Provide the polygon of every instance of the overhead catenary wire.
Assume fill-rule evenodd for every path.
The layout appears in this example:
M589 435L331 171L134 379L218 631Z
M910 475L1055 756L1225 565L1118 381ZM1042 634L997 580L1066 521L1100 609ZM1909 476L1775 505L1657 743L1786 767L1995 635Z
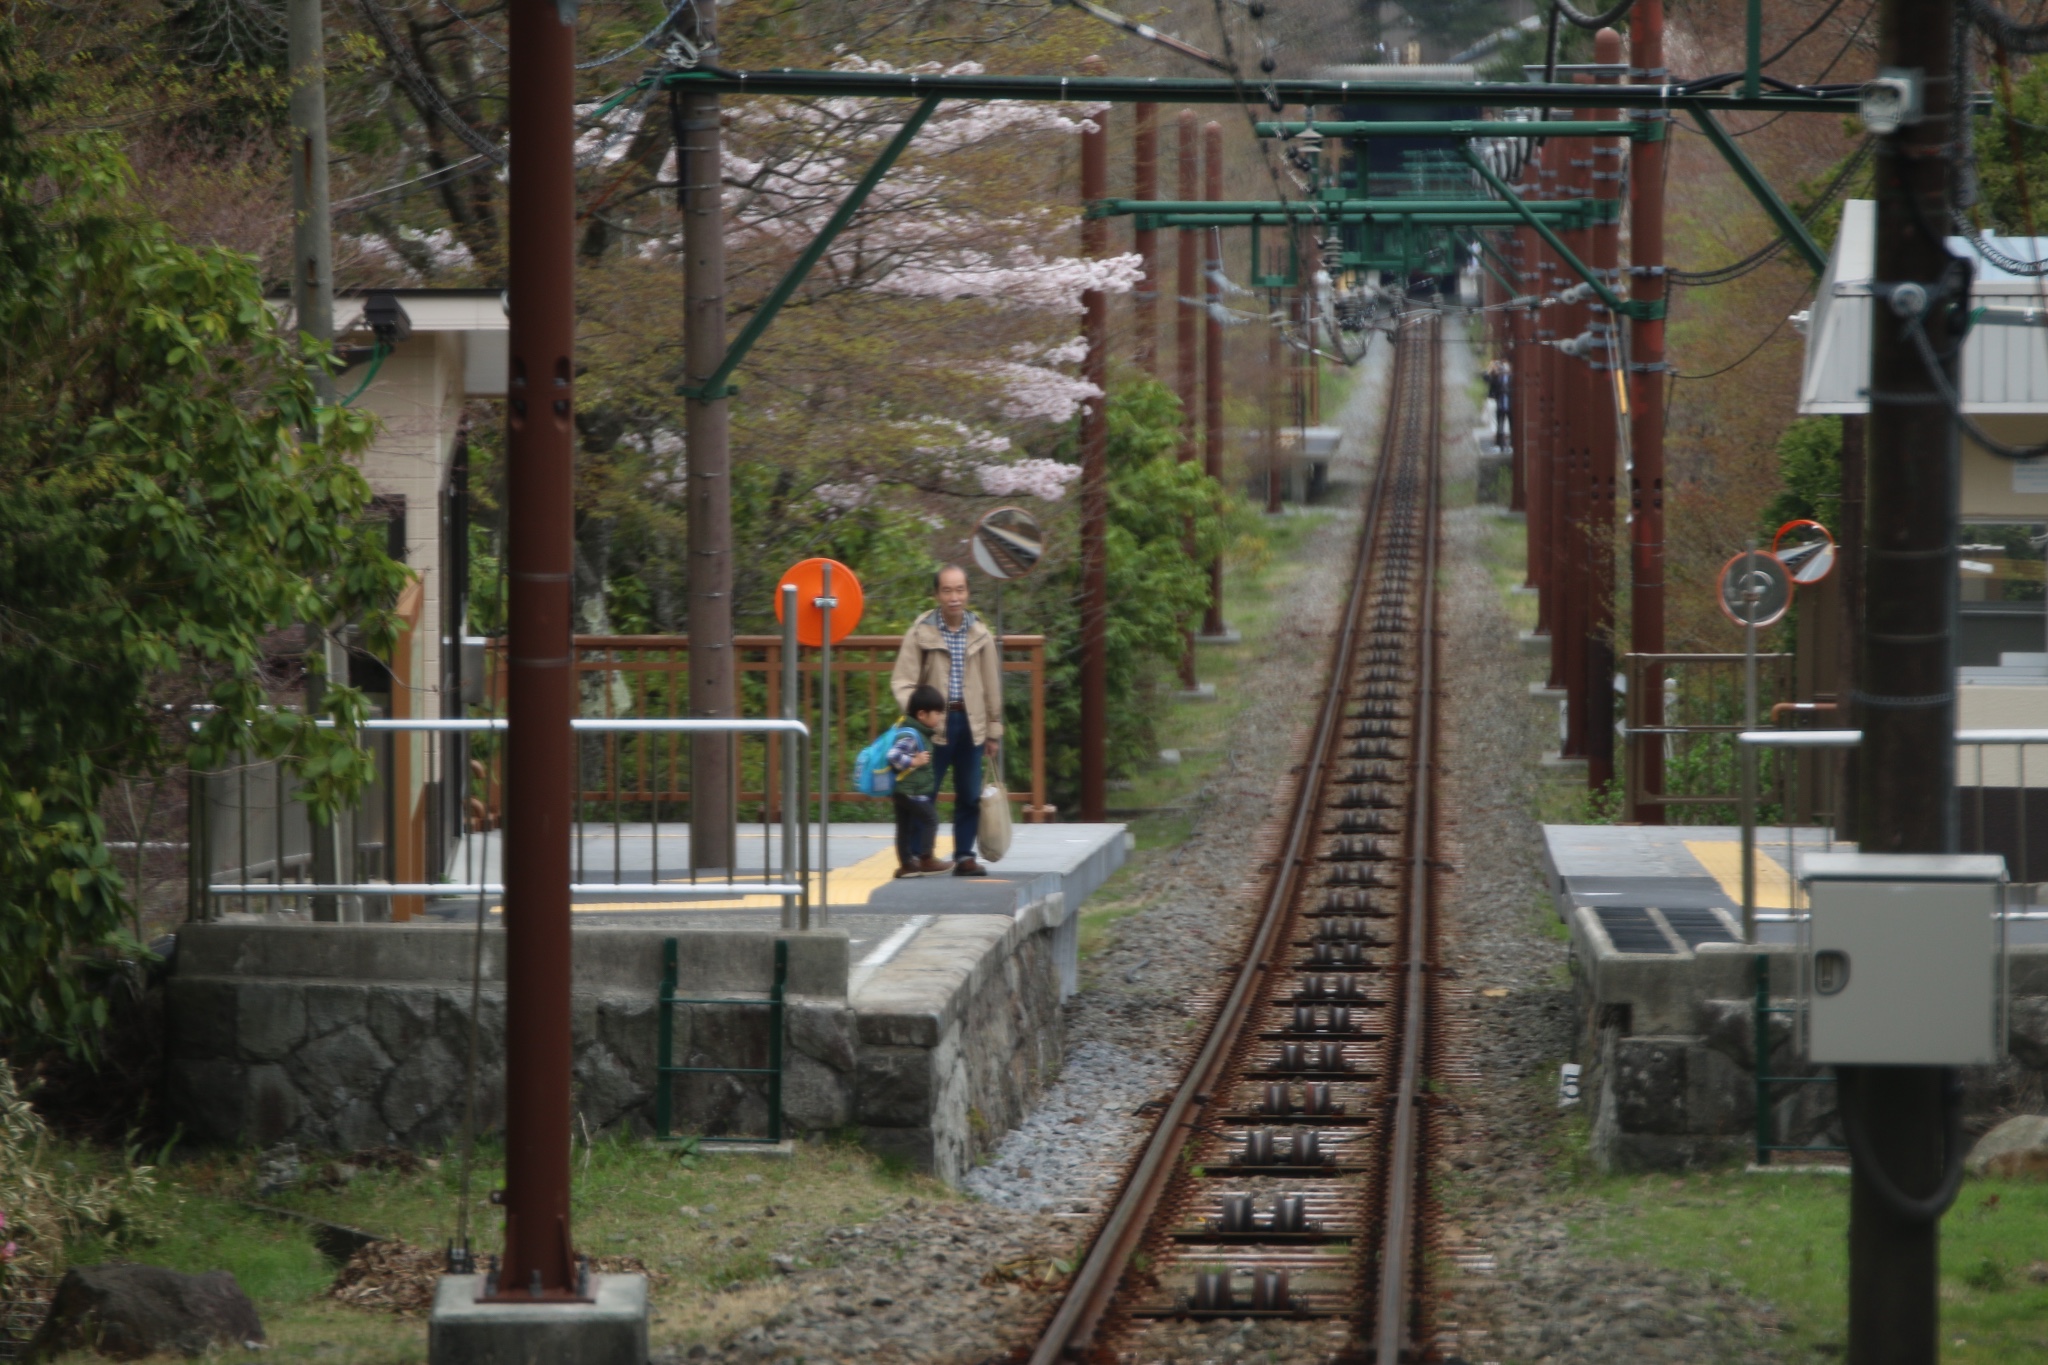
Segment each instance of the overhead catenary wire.
M1710 287L1739 277L1759 267L1782 251L1789 241L1781 232L1770 242L1744 258L1726 265L1698 272L1671 270L1667 275L1673 282L1691 287ZM1868 162L1875 149L1875 139L1867 136L1800 217L1802 222L1810 224L1825 211Z

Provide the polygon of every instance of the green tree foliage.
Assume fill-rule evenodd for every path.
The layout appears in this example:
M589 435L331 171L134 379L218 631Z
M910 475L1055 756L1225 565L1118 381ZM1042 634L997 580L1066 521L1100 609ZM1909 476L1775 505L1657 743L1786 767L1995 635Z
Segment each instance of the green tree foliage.
M108 857L98 810L105 785L117 775L155 770L186 751L201 765L248 753L292 756L318 815L355 793L370 770L347 725L362 714L361 695L341 686L325 694L338 730L316 731L312 716L272 707L263 672L265 636L296 623L359 620L371 645L388 644L393 624L384 610L404 579L375 536L354 529L370 491L344 456L368 442L368 421L348 412L318 411L296 347L276 330L252 262L221 250L182 247L136 196L126 161L99 137L36 141L22 127L55 84L18 66L9 34L0 30L0 392L0 711L0 1039L11 1045L53 1041L85 1053L107 1009L87 970L105 949L129 949L124 884Z
M2035 232L2048 231L2043 195L2048 189L2048 63L2012 71L2009 100L2005 84L1995 66L1985 73L1994 97L1994 110L1990 118L1973 121L1983 223L2006 235L2025 235L2031 220Z
M1182 653L1182 629L1198 620L1208 601L1207 561L1230 543L1239 503L1195 463L1178 460L1182 416L1178 398L1151 378L1112 383L1108 401L1109 534L1107 539L1109 766L1111 773L1127 773L1153 751L1153 723L1164 698L1163 686ZM1011 596L1011 629L1039 631L1047 637L1046 721L1047 771L1056 804L1070 807L1079 773L1080 558L1071 552L1019 585L1025 592ZM1029 722L1028 698L1012 694L1009 723L1020 738ZM1050 533L1057 538L1078 536L1078 516Z
M1764 508L1762 533L1766 541L1786 521L1804 518L1816 520L1835 532L1840 511L1842 432L1840 417L1823 416L1798 419L1786 428L1777 445L1780 473L1785 488Z

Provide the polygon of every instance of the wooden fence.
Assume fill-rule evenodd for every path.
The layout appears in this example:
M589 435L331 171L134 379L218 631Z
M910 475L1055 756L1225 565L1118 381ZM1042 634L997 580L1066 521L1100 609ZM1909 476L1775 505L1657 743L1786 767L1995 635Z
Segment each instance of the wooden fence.
M613 718L681 717L688 714L688 636L576 636L576 667L583 716ZM852 635L833 648L831 669L833 801L872 801L850 788L853 755L900 715L888 684L901 639L893 635ZM689 802L689 742L679 735L610 734L590 739L580 757L579 797L583 803L673 808ZM1044 742L1045 694L1044 637L1010 634L1002 639L1004 681L1021 674L1029 693L1024 760L1029 788L1010 792L1026 821L1045 821L1057 812L1046 801ZM735 636L741 716L780 717L783 698L783 641L779 635ZM740 803L765 803L769 818L779 818L782 796L780 741L769 739L762 754L739 764ZM819 651L800 650L797 716L816 728L819 714ZM503 642L494 640L487 654L487 696L501 697ZM1012 788L1018 737L1012 728L1004 742L1005 787Z

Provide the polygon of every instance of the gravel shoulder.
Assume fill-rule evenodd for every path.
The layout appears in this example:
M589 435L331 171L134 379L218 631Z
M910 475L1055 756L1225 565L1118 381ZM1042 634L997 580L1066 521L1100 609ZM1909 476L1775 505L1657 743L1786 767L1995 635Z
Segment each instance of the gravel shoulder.
M1538 811L1547 777L1538 765L1543 749L1554 746L1554 716L1527 698L1526 685L1542 673L1541 660L1521 654L1505 588L1519 580L1522 529L1496 508L1467 505L1448 508L1442 578L1445 860L1456 870L1443 885L1447 961L1457 972L1452 1048L1478 1080L1452 1088L1436 1178L1446 1253L1456 1270L1438 1317L1443 1354L1472 1362L1743 1362L1771 1360L1772 1311L1698 1278L1610 1260L1598 1253L1598 1224L1615 1213L1588 1190L1578 1156L1581 1115L1558 1109L1558 1065L1574 1056L1575 1024L1568 949L1544 892ZM1471 348L1454 341L1446 346L1446 434L1451 488L1470 489L1476 449L1468 433L1478 425L1464 380L1474 364Z

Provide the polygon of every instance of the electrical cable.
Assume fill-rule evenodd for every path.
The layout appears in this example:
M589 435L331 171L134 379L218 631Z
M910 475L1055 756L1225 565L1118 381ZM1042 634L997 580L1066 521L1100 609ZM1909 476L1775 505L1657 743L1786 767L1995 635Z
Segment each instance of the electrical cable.
M1760 341L1739 359L1714 371L1698 374L1685 374L1674 372L1672 378L1687 380L1704 380L1717 377L1738 368L1753 358L1778 335L1789 319L1789 316L1780 320Z
M1994 457L2018 462L2048 456L2048 442L2027 446L2010 446L1992 436L1963 409L1961 396L1949 379L1925 331L1923 318L1916 314L1907 319L1903 334L1912 342L1941 400L1966 433Z
M1808 26L1771 56L1760 61L1760 68L1768 68L1783 58L1807 38L1812 36L1840 7L1844 0L1831 0L1827 7Z
M1677 283L1692 287L1708 287L1729 281L1751 271L1779 253L1790 242L1782 232L1774 240L1741 260L1700 272L1668 271L1668 277ZM1800 215L1802 223L1811 223L1826 209L1868 162L1875 149L1875 138L1867 136L1805 212Z
M1151 42L1177 54L1197 61L1217 70L1229 70L1227 64L1221 59L1185 41L1087 0L1065 0L1065 2L1097 19L1132 35Z
M635 42L603 57L593 59L575 64L575 70L591 70L607 65L640 50L670 28L686 9L693 8L697 0L680 0L662 21Z
M1937 1189L1923 1198L1905 1195L1887 1174L1858 1118L1855 1094L1861 1084L1861 1067L1837 1067L1838 1114L1857 1170L1894 1216L1907 1223L1926 1224L1937 1222L1958 1196L1964 1173L1964 1159L1968 1146L1963 1133L1963 1086L1956 1068L1942 1068L1944 1123L1944 1170Z
M368 369L362 380L355 389L337 404L341 407L349 407L364 392L380 370L382 362L389 353L390 349L386 344L380 341L373 347L372 356Z
M1554 11L1562 14L1565 19L1581 29L1594 30L1607 27L1627 14L1632 8L1636 0L1621 0L1608 10L1596 15L1588 15L1580 11L1567 0L1553 0Z
M1965 0L1965 10L1974 26L2010 51L2031 55L2048 52L2048 22L2027 24L2012 18L1987 0Z
M1811 86L1825 80L1853 47L1870 18L1875 14L1876 5L1874 1L1858 19L1834 55L1807 85ZM1750 128L1731 133L1732 137L1745 137L1768 128L1787 115L1787 111L1783 111Z
M358 0L357 6L373 30L397 72L398 78L426 114L430 113L474 151L501 167L507 165L507 153L472 127L451 107L430 80L425 77L401 42L379 0Z
M589 70L607 65L643 48L669 28L684 10L693 6L696 0L681 0L660 23L634 43L605 56L576 64L575 70ZM435 0L438 5L459 20L477 36L501 53L509 54L508 47L489 34L447 0Z
M330 213L350 212L369 207L390 198L401 198L412 191L436 187L443 179L451 177L487 159L480 154L431 171L423 175L338 201L331 206Z

